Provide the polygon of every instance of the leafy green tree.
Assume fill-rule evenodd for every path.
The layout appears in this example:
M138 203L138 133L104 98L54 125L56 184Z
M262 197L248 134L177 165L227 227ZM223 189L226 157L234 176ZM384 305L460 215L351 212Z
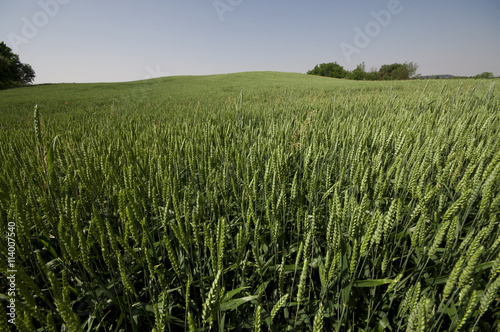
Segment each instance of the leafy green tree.
M394 63L395 64L383 65L379 71L380 79L385 80L405 80L409 79L409 72L408 68L404 64Z
M408 72L408 78L414 78L417 76L416 71L417 73L418 65L415 63L411 62L407 63L405 62L404 66L405 66Z
M473 78L484 79L490 79L494 77L493 73L491 72L484 72L482 73L477 75Z
M28 64L24 64L20 62L18 55L13 53L11 49L3 42L0 42L0 88L4 88L16 85L27 84L32 83L35 77L35 73L32 67Z
M364 62L360 64L354 70L347 75L347 78L355 80L363 80L365 79L367 74L365 70L365 64Z
M366 73L365 78L367 80L374 81L379 80L379 71L375 70L373 70L368 73Z
M314 69L307 72L307 74L314 75L329 77L336 78L345 78L348 72L340 65L336 62L332 62L334 63L324 63L317 65L316 65Z

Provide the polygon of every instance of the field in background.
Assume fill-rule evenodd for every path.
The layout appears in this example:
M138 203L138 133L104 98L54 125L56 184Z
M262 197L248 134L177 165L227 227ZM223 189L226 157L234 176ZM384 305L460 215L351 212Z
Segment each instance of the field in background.
M55 84L0 91L0 234L15 234L15 255L9 249L8 241L1 241L0 280L0 329L7 330L8 257L15 257L17 297L16 324L20 331L59 331L64 324L71 331L121 331L230 330L242 328L282 331L405 331L491 331L500 329L500 229L497 216L500 211L500 99L493 80L448 80L384 82L357 82L286 73L256 72L224 75L173 77L117 84Z

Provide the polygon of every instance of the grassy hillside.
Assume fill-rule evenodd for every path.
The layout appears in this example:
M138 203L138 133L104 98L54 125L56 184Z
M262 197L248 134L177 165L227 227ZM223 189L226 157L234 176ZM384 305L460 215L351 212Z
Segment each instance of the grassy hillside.
M223 75L171 77L136 82L105 84L55 84L0 91L0 231L8 241L1 241L0 280L0 330L15 330L9 319L22 331L60 330L62 326L72 331L212 330L369 331L492 331L499 328L500 248L500 107L493 80L374 82L355 82L288 73L254 72ZM6 303L15 298L15 319Z
M9 111L32 107L35 104L61 106L68 102L69 107L85 107L95 105L135 103L147 100L154 102L163 102L189 103L197 100L222 102L231 97L238 97L242 91L244 95L261 97L262 96L275 97L284 93L286 88L290 93L290 97L303 97L307 95L326 98L341 93L344 97L352 93L389 90L397 92L402 90L406 93L421 92L427 81L383 82L364 82L334 79L302 74L271 72L248 72L232 74L201 76L187 76L167 77L140 81L120 83L49 84L0 91L1 104L0 109L2 115ZM435 80L429 82L431 87L430 92L447 85L452 91L464 82L458 81L446 81ZM470 80L465 82L465 89L476 85L481 89L488 88L491 81Z
M209 106L217 108L232 105L236 102L246 102L246 109L264 107L268 109L299 108L299 109L330 108L351 103L363 102L366 107L373 106L373 102L383 103L392 98L391 104L397 105L404 100L419 101L423 107L438 100L442 103L451 101L454 93L468 93L472 91L471 95L482 96L486 94L494 80L486 80L444 81L440 80L422 81L410 81L364 82L334 79L302 74L274 72L247 72L221 75L167 77L140 81L120 83L49 84L0 91L0 126L7 126L12 129L21 124L25 125L34 105L38 105L46 117L60 112L63 122L85 110L89 113L102 112L118 109L128 112L140 107L167 109L176 111L177 107Z

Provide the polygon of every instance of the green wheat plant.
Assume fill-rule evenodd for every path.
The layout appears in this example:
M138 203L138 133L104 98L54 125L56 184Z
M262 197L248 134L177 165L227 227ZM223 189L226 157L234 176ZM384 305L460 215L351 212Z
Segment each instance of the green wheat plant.
M7 331L177 331L253 330L272 331L494 331L500 329L500 222L500 99L493 80L469 80L431 81L365 82L329 79L290 73L256 72L224 75L173 77L117 84L78 84L44 85L0 91L0 232L4 241L0 241L0 329ZM16 270L16 327L8 321L8 271Z

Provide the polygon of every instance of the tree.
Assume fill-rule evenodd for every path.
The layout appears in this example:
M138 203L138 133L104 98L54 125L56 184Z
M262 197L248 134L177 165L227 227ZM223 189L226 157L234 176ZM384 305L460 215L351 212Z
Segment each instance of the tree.
M494 77L493 73L491 72L484 72L480 74L475 76L474 78L483 79L490 79Z
M415 63L411 62L407 63L405 62L404 66L405 66L408 72L408 78L414 78L417 76L416 71L417 73L418 65Z
M374 81L375 81L379 79L379 72L376 70L371 70L370 72L366 73L365 78L365 80Z
M379 73L380 75L380 79L385 80L405 80L409 78L409 71L406 65L397 63L392 64L388 65L383 65L380 70Z
M32 83L35 77L35 73L31 65L27 64L22 64L20 74L20 82L24 84L27 84Z
M374 81L379 80L379 72L376 67L371 67L370 71L365 73L365 80Z
M360 64L354 70L347 75L347 78L355 80L364 80L366 77L365 64L364 62Z
M18 55L13 53L11 49L3 42L0 42L0 88L4 88L16 85L30 84L35 79L35 73L32 67L28 64L24 64L20 62Z
M337 78L343 78L347 75L347 71L340 65L336 62L332 63L324 63L317 65L316 65L314 69L307 72L307 74L314 75Z

